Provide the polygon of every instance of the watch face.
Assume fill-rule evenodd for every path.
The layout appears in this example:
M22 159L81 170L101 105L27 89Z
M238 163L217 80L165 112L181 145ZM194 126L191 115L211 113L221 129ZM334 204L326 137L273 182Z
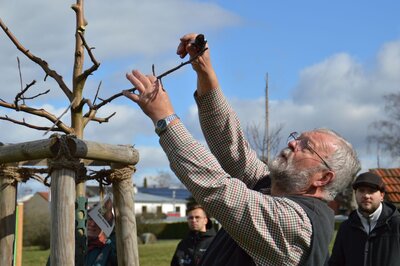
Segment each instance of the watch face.
M158 121L156 126L158 127L156 128L161 128L159 129L166 127L166 121L163 119Z

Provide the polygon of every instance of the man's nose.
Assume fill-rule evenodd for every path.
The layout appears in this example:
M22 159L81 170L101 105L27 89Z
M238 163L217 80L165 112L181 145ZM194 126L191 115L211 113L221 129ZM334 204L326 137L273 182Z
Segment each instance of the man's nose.
M298 146L298 141L296 140L292 140L288 142L288 146L292 151L296 151L299 145Z

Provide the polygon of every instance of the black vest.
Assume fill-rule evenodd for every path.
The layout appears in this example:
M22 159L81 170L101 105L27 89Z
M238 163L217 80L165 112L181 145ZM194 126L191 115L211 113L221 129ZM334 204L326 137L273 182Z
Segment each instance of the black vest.
M327 261L329 257L328 247L334 230L334 217L333 212L326 203L321 200L315 198L300 196L289 196L288 198L299 204L307 214L312 224L313 230L310 253L307 260L303 265L308 266L318 266L327 265ZM256 265L253 260L230 236L222 227L219 231L203 257L201 263L204 266L221 266L225 265L234 266L249 266ZM255 190L261 190L256 187ZM269 187L264 185L261 187Z
M317 266L328 265L329 253L329 245L331 241L333 235L334 227L334 213L332 209L327 205L327 203L319 199L315 198L300 196L288 196L287 198L294 201L300 205L307 214L311 222L313 231L311 242L311 250L307 260L303 265L308 266Z

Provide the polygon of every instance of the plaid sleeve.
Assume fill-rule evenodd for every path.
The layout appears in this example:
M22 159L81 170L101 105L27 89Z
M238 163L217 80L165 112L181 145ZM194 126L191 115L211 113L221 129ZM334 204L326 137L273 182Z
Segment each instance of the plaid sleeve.
M245 137L241 128L240 122L235 112L231 107L223 95L219 88L211 91L199 98L195 93L195 99L198 106L199 114L199 118L202 130L208 145L212 153L217 159L224 170L231 176L239 179L246 183L248 187L253 188L257 181L261 178L269 174L266 164L259 159L255 151L251 149L249 144Z
M310 245L312 230L310 221L303 209L296 203L288 199L280 197L274 197L257 192L248 188L246 184L236 178L232 178L221 166L212 153L199 143L193 139L182 123L178 122L167 129L160 137L160 143L167 155L172 169L182 182L192 193L196 201L204 205L207 211L217 219L236 242L260 265L298 265L306 255Z

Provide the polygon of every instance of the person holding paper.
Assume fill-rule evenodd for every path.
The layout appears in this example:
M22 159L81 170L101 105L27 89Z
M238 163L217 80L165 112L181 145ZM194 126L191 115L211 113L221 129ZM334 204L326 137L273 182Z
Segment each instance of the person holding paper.
M88 251L87 255L85 259L85 265L90 266L94 265L99 266L114 266L118 265L117 257L116 244L115 233L113 230L109 237L103 231L89 215L87 230L88 240Z

